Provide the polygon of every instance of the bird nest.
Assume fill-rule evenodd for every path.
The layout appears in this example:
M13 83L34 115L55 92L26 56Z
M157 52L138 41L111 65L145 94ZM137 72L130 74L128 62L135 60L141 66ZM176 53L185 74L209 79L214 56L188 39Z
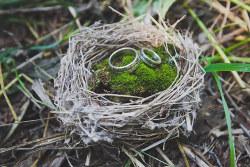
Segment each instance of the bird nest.
M192 130L193 121L200 102L200 93L204 79L204 72L199 63L199 59L200 51L197 46L191 39L187 32L183 35L174 29L173 26L167 26L163 21L159 23L154 20L155 25L151 25L137 21L141 18L135 19L125 19L118 23L101 25L100 23L96 23L90 27L85 27L81 29L79 33L70 37L69 42L69 47L67 53L61 60L61 67L58 76L55 80L55 86L56 92L55 103L60 110L56 113L64 128L72 134L77 134L85 144L102 141L109 142L116 140L127 140L142 141L156 139L161 139L175 135L180 132L184 133ZM166 53L171 57L176 68L177 76L172 84L166 89L145 97L140 97L129 95L118 94L98 93L91 90L90 86L94 79L95 75L92 69L93 64L99 62L108 57L116 50L123 47L132 47L138 49L143 47L152 48L156 48L164 45ZM125 98L130 100L126 102L122 102L112 101L110 97ZM178 54L180 58L179 61L173 57ZM175 54L171 53L169 49L174 49Z

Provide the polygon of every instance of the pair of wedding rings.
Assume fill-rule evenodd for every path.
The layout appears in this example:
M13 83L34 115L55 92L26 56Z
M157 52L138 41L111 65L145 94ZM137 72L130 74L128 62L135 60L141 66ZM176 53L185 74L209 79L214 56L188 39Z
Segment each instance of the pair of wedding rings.
M153 50L146 48L142 48L139 54L139 56L135 49L129 47L125 47L117 50L111 54L111 55L109 58L109 64L112 70L113 71L117 73L130 72L136 70L140 62L140 59L147 65L151 67L155 67L161 64L161 59ZM123 66L116 66L114 65L114 61L119 58L119 57L124 55L125 54L129 55L133 55L135 56L134 60L130 63Z

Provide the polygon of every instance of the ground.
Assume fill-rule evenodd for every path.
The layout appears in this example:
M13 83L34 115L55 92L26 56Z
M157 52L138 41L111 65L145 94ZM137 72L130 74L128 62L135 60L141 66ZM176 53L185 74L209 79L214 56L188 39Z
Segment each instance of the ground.
M193 39L200 47L204 56L213 63L222 63L224 59L217 55L218 51L213 46L202 29L191 15L187 8L192 9L210 32L231 62L245 64L250 62L249 57L250 53L249 46L250 39L249 28L250 24L249 13L249 1L242 1L245 5L237 5L237 1L189 1L185 5L185 1L177 1L168 8L166 4L159 8L159 1L155 0L147 7L147 1L132 1L132 9L129 0L124 3L120 0L94 1L85 0L79 1L43 1L39 0L33 1L20 0L16 1L0 1L0 20L1 24L0 41L1 80L6 88L6 97L3 93L3 87L1 83L0 100L0 166L7 166L127 166L133 166L133 164L129 165L130 159L122 148L113 143L95 143L87 147L81 143L72 148L80 140L74 135L70 143L65 143L65 134L61 128L60 123L50 111L54 111L33 99L40 99L32 89L32 82L39 79L44 83L44 87L52 100L54 96L54 80L60 66L60 60L67 51L69 33L76 33L81 26L89 26L100 20L104 24L118 22L122 17L112 11L109 6L124 14L132 16L131 11L137 16L141 15L151 10L151 15L157 20L159 19L156 10L158 8L161 14L166 14L167 23L173 24L185 15L187 16L175 26L181 33L187 30L191 33ZM230 166L230 154L229 141L226 118L220 93L213 74L209 72L206 75L201 97L201 104L197 114L192 132L188 134L179 134L179 137L168 140L163 144L149 150L136 157L144 166L164 166L167 161L166 156L176 166L204 166L203 162L209 166ZM239 82L230 71L218 72L224 95L231 114L233 135L237 166L249 166L250 160L249 132L250 128L250 93L249 89L250 79L250 74L246 72L237 72L247 88L242 88ZM21 122L17 125L10 106ZM201 66L208 65L206 61L201 59ZM16 70L23 84L18 81L15 71ZM123 143L127 146L132 143ZM25 91L24 86L30 93ZM134 151L129 150L135 155Z

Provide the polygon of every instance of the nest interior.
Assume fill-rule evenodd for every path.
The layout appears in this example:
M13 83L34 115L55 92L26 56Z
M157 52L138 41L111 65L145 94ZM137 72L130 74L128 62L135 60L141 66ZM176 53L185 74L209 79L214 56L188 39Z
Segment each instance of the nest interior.
M161 59L161 63L158 65L153 67L148 65L142 60L138 61L138 66L132 71L126 71L119 73L113 71L109 64L109 57L97 63L93 64L92 68L95 74L95 78L93 82L89 89L97 93L116 94L131 95L135 96L146 97L158 92L166 89L172 84L175 79L177 74L175 65L174 67L172 58L166 54L165 47L161 46L157 48L153 48L153 50ZM135 60L135 55L128 52L120 54L114 61L116 64L116 66L126 65L130 63ZM128 102L134 99L123 97L107 97L109 100L117 102ZM173 46L171 50L171 45L168 45L169 50L172 51L171 54L175 52ZM174 59L178 60L178 55L176 55ZM137 50L139 56L141 50ZM153 54L150 51L147 55Z
M61 67L58 76L55 80L55 86L56 92L55 103L60 110L56 113L57 117L62 123L62 127L74 134L79 135L83 143L88 144L100 141L111 142L115 139L141 141L170 137L176 135L180 130L184 133L192 130L192 126L200 101L200 94L204 79L204 72L198 61L200 53L198 46L193 42L187 32L183 35L163 22L159 23L154 20L155 25L150 25L139 21L141 18L135 19L125 19L119 23L103 25L96 23L90 27L85 27L77 34L70 37L69 42L69 47L67 53L61 60ZM179 62L173 58L177 73L175 80L167 89L146 97L139 97L135 96L118 94L98 93L89 90L89 86L93 82L94 76L91 68L92 64L100 61L110 56L113 51L123 47L131 47L138 49L143 47L152 48L164 45L166 53L174 57L169 50L169 44L175 47L178 54L181 58ZM124 103L112 101L108 97L130 98L129 102Z

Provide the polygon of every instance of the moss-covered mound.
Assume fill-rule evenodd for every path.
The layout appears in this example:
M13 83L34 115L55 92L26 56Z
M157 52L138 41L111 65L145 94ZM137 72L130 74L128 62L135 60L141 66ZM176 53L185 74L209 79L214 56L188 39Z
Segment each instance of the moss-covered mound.
M96 77L96 78L91 87L92 90L98 93L104 93L121 94L139 96L145 97L160 91L167 89L172 83L176 77L176 68L172 66L169 61L171 59L165 51L164 47L160 47L158 48L152 49L161 57L162 61L161 65L155 68L150 67L144 64L144 63L141 59L137 69L131 73L132 72L126 72L118 74L111 71L110 67L108 64L108 58L97 64L93 65L92 69L98 71ZM133 61L135 57L132 55L126 55L128 56L123 56L121 60L120 65L121 66L128 64ZM139 54L139 49L138 52Z

